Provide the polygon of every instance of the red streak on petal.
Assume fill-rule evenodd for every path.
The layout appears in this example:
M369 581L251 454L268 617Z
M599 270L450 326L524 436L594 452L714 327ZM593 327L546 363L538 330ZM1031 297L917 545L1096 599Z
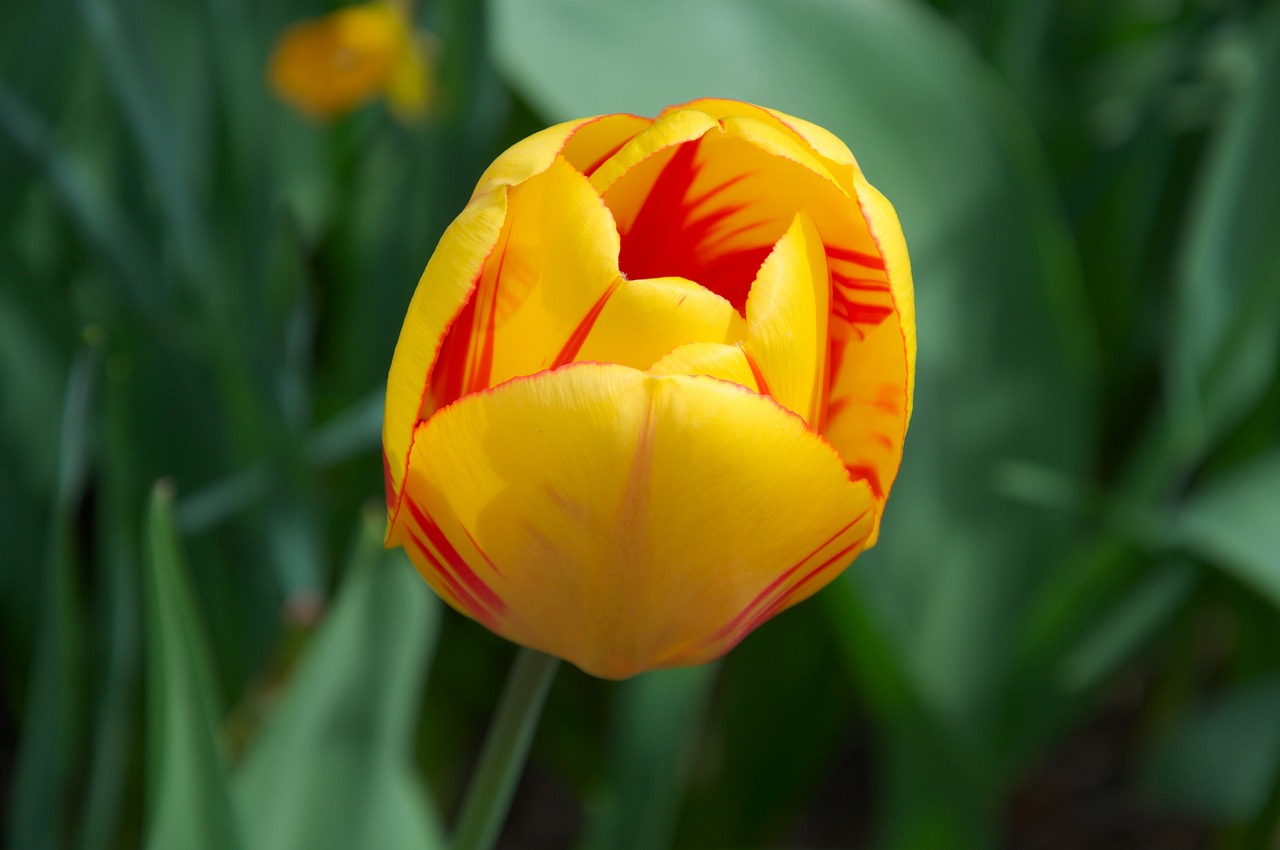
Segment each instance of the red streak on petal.
M887 292L889 288L888 281L871 278L859 278L843 275L833 271L832 278L836 285L845 290L856 291L872 291Z
M508 250L510 231L508 231L507 238L502 247L494 277L494 283L488 292L483 293L485 310L484 325L479 349L473 352L472 369L463 392L471 392L489 387L492 372L493 352L495 341L495 329L498 297L502 288L503 276ZM476 301L480 300L482 293L477 292Z
M879 256L849 249L827 246L827 254L835 259L849 262L867 268L883 271L886 267L883 258Z
M832 566L842 562L847 555L865 542L868 536L864 535L832 556L788 588L751 619L730 642L727 651L737 644L748 634L777 613L805 585Z
M406 529L411 542L424 558L434 574L444 583L453 600L468 614L491 629L496 627L496 619L446 570L427 544L410 529Z
M631 139L629 138L624 140L603 155L589 166L581 171L583 175L589 178L604 164L618 153Z
M384 478L385 496L389 514L394 512L397 495L394 481L393 481L390 461L384 448L382 452L382 457L384 473Z
M448 331L430 383L431 393L424 398L418 421L424 421L432 412L460 397L463 393L466 361L474 328L475 297L474 293ZM426 408L428 397L435 407Z
M759 365L751 355L743 349L743 353L757 386L758 393L764 395L771 395L769 388L762 371Z
M713 643L726 637L741 627L766 600L796 572L828 546L839 538L866 516L867 511L865 510L804 557L779 575L728 623L716 632L707 642Z
M837 291L832 307L832 311L835 316L849 323L875 326L894 313L894 306L868 304L844 300Z
M743 172L718 185L707 190L700 196L685 201L686 208L692 210L697 208L702 205L715 196L724 192L751 176L751 172Z
M599 317L609 299L616 290L622 278L616 278L592 306L571 334L563 347L550 366L551 369L558 368L574 360Z
M852 480L865 480L870 488L874 497L878 500L884 500L884 490L877 470L873 466L862 464L846 465L846 469Z
M473 571L432 518L406 493L404 500L412 516L446 564L451 568L453 572L481 602L498 615L505 613L507 607L505 602Z
M463 526L463 530L469 541L495 574L503 576L502 572L485 552L467 529Z
M696 156L701 139L680 145L655 181L628 231L621 236L620 268L631 279L677 276L694 281L727 300L742 314L750 288L761 265L772 249L772 245L749 246L730 251L722 249L727 239L759 226L761 221L747 220L723 233L716 232L728 221L748 209L744 203L723 203L705 212L698 211L737 184L752 177L751 173L740 174L693 197L689 197L689 192L699 173Z

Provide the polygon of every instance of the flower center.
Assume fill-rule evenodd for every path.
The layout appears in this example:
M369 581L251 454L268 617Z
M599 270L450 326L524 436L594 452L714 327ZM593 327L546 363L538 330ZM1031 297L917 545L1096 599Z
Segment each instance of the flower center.
M631 279L677 276L692 280L728 300L740 314L745 314L746 299L758 271L785 223L762 220L749 195L741 191L754 175L748 169L729 176L710 174L700 154L707 136L675 147L669 155L657 154L618 182L604 197L618 220L621 242L619 263L621 271Z

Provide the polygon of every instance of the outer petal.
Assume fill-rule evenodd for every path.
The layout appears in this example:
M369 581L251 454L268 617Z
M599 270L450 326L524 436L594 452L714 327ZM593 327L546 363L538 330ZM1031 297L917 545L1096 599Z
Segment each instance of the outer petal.
M507 211L507 191L501 189L473 199L446 230L420 279L409 306L389 371L383 426L383 449L389 509L394 513L395 494L399 492L416 424L430 412L422 409L429 396L428 380L439 353L445 333L474 289L486 259L497 243Z
M906 417L910 416L914 392L915 363L917 347L913 281L910 262L905 239L896 211L885 197L859 174L855 182L864 217L884 264L905 347L906 393Z
M879 268L863 268L858 294L846 289L852 282L835 276L834 292L872 296L880 300L867 302L865 309L885 312L878 324L836 322L836 330L844 334L833 344L833 376L823 433L844 457L851 473L868 481L880 505L887 498L897 473L912 407L916 351L915 317L911 269L902 232L894 208L858 174L855 183L869 231L876 242ZM868 545L875 544L879 522L877 518L876 531ZM844 267L855 268L854 261L845 261Z
M588 175L598 168L601 161L614 153L633 136L650 125L652 120L628 114L614 114L565 122L545 129L518 142L498 157L481 176L473 196L483 194L499 186L518 184L546 170L558 156L563 156L577 169Z
M487 262L471 302L451 331L437 369L435 406L442 406L465 394L520 376L531 374L573 361L622 279L618 270L618 236L609 212L586 178L559 156L547 169L509 190L509 210L497 247Z
M669 114L630 140L614 155L592 172L591 179L593 185L602 196L617 179L642 162L662 151L668 151L685 142L696 140L718 125L716 121L703 113L694 110Z
M723 653L757 624L817 591L860 551L870 530L874 508L866 485L850 480L833 449L772 400L723 381L687 376L655 377L621 365L579 364L522 379L461 399L421 426L414 447L403 510L393 531L431 585L455 606L518 642L567 658L592 674L619 679L646 669L704 662Z
M757 374L757 383L779 403L795 412L816 428L821 418L826 393L827 345L831 285L822 240L811 218L802 209L761 267L746 304L748 333L744 349Z

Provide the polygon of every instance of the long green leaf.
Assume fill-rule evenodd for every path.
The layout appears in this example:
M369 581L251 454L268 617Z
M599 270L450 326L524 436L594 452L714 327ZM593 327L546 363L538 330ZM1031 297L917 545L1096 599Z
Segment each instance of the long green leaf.
M1236 44L1237 60L1244 60L1252 80L1228 111L1206 164L1198 196L1190 212L1178 276L1179 295L1174 330L1170 335L1167 366L1175 407L1178 449L1190 462L1258 402L1273 378L1280 346L1280 207L1280 158L1275 155L1280 133L1280 9L1271 6L1269 18L1256 30L1257 42Z
M215 693L212 662L174 528L171 488L163 482L154 487L146 521L147 701L148 730L146 847L150 850L234 850L241 846L241 836L232 807L227 773L217 738L218 698Z
M78 576L79 546L76 515L89 472L93 415L92 401L98 374L98 352L86 349L76 359L68 377L61 415L57 482L54 490L45 582L38 626L39 631L13 785L7 832L11 847L56 848L66 840L66 812L73 798L82 739L84 676L83 613Z
M251 847L275 850L347 850L422 850L445 846L441 828L425 787L413 771L411 759L420 699L434 649L441 605L400 555L381 550L381 517L369 516L364 523L354 560L333 610L327 616L282 699L235 774L234 793Z
M153 263L144 248L144 241L122 210L99 189L85 167L70 153L62 150L52 137L52 132L43 119L0 83L0 129L22 153L38 166L70 220L81 233L85 242L120 279L125 290L142 310L152 310L156 307L153 288L157 277Z

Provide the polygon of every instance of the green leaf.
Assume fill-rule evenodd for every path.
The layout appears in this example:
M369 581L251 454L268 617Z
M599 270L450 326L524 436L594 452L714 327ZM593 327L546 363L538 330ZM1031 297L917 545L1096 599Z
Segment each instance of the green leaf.
M411 765L420 699L432 656L440 617L440 604L399 553L381 550L381 517L371 515L365 520L355 556L342 590L276 708L235 774L234 793L251 846L279 850L345 850L349 848L421 850L444 846L441 827L425 787Z
M90 467L92 425L94 421L93 397L99 369L98 353L91 349L79 353L67 378L59 431L57 483L53 491L52 517L35 650L21 739L14 771L12 798L7 826L8 840L13 847L60 847L66 836L66 811L73 797L82 742L84 667L83 605L78 577L80 554L78 546L77 515Z
M156 46L147 37L149 31L134 4L108 0L78 0L79 10L91 42L103 64L113 94L124 116L166 220L167 228L189 282L211 303L219 303L218 287L226 285L218 273L219 257L212 244L211 233L193 178L196 157L183 131L199 124L194 113L181 115L187 122L175 120L178 112L162 87L165 82L173 82L174 73L162 73L152 51ZM204 47L193 41L194 27L182 33L167 32L171 47L185 37L190 52ZM187 60L182 68L202 71L204 66ZM196 98L188 98L187 107L199 106ZM169 20L187 22L186 18L176 17Z
M692 775L697 745L720 664L712 664L689 668L653 671L617 684L611 736L608 786L589 810L589 824L583 847L617 850L656 850L670 846L677 815Z
M148 728L146 845L149 850L180 848L187 850L233 850L241 846L241 836L232 807L227 773L217 738L218 698L214 691L212 662L174 528L171 488L163 481L153 489L146 522L146 558L145 581L147 620L147 724Z
M1280 198L1280 157L1276 156L1276 139L1280 137L1280 11L1272 7L1270 17L1248 35L1257 37L1256 43L1242 37L1225 45L1230 53L1222 58L1252 81L1239 92L1214 140L1190 214L1178 268L1178 298L1167 363L1180 437L1180 450L1193 457L1255 406L1271 383L1280 346Z
M1207 482L1187 502L1172 525L1179 530L1182 545L1198 553L1218 567L1280 606L1280 452L1274 452L1219 479Z
M1133 589L1103 612L1095 612L1088 634L1071 649L1061 663L1059 674L1060 684L1065 692L1081 694L1100 685L1166 624L1191 596L1196 588L1196 571L1191 564L1176 562L1150 572Z
M1156 749L1146 766L1147 779L1161 802L1179 811L1197 814L1225 823L1240 823L1260 814L1280 773L1280 677L1272 676L1237 686L1205 705Z
M152 311L156 303L152 287L157 276L143 238L117 203L102 190L83 161L59 146L46 122L5 87L0 84L0 131L10 138L20 151L37 165L68 218L80 232L84 241L116 275L139 309Z

